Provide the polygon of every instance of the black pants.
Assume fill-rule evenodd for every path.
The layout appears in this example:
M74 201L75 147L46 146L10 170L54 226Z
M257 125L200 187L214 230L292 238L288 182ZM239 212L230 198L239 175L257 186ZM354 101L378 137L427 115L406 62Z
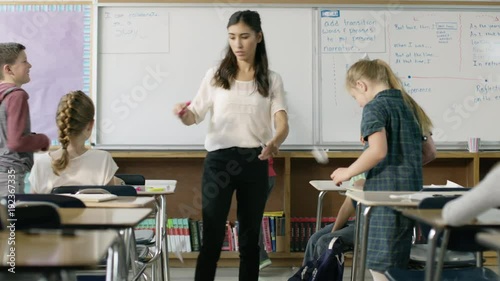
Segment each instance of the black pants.
M237 207L237 216L239 223L239 245L240 257L239 280L258 280L259 268L259 249L258 242L262 218L267 196L268 184L268 162L258 159L261 148L228 148L208 153L204 163L204 169L202 183L202 208L203 230L203 242L197 262L195 277L195 281L207 280L212 281L215 277L216 269L226 231L226 222L234 191L236 191Z

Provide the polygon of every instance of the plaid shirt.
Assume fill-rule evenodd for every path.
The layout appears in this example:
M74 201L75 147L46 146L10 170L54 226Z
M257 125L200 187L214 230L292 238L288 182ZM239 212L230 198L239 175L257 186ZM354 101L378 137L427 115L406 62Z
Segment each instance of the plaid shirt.
M361 125L361 134L366 141L370 135L385 128L388 148L387 157L367 172L364 190L369 191L417 191L421 189L423 184L422 173L422 138L419 125L412 111L405 103L399 90L392 89L380 92L377 96L364 107ZM373 207L372 212L367 253L367 268L382 272L391 267L407 267L411 246L411 241L413 221L386 207Z

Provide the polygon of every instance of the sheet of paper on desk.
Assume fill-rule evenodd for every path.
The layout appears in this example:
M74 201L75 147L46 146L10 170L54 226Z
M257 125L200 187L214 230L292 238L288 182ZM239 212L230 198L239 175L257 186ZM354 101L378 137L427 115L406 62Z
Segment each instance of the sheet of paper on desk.
M391 194L389 197L392 199L411 200L421 201L422 200L426 198L433 197L435 193L431 192L418 192L411 194L407 194L401 195Z
M61 194L64 195L75 197L79 199L84 202L102 202L106 201L115 200L117 197L117 195L111 194Z
M477 220L483 223L489 223L500 224L500 210L495 208L496 209L491 209L483 213L477 217Z
M447 179L447 183L444 185L437 185L433 184L429 185L425 185L422 187L427 188L449 188L464 187L452 181L448 180Z

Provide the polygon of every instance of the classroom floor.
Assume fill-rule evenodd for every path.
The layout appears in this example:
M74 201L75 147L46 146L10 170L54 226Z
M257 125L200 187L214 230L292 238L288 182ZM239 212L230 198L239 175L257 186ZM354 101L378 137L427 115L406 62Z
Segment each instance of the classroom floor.
M265 269L261 271L259 281L287 281L299 268L279 268L271 267ZM170 268L170 274L171 280L182 281L193 280L194 276L194 269L190 268ZM238 268L218 268L217 270L216 281L234 281L238 279L234 276L238 276ZM346 266L344 273L344 281L350 280L351 274L351 268ZM373 280L368 271L365 277L365 281L371 281Z

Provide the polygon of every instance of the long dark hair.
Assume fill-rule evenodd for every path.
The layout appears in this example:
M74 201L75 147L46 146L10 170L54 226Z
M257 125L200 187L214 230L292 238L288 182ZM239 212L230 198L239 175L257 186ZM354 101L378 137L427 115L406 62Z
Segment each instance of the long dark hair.
M233 25L241 22L249 26L254 31L257 33L262 32L262 38L261 42L257 44L254 62L254 70L255 72L254 77L257 87L258 92L265 97L269 97L268 59L265 44L264 35L261 28L261 24L260 15L254 11L247 10L245 11L239 11L234 13L230 18L227 26L228 28ZM237 60L229 45L228 45L225 57L221 62L214 76L214 86L220 87L228 90L232 81L235 79L238 69Z

